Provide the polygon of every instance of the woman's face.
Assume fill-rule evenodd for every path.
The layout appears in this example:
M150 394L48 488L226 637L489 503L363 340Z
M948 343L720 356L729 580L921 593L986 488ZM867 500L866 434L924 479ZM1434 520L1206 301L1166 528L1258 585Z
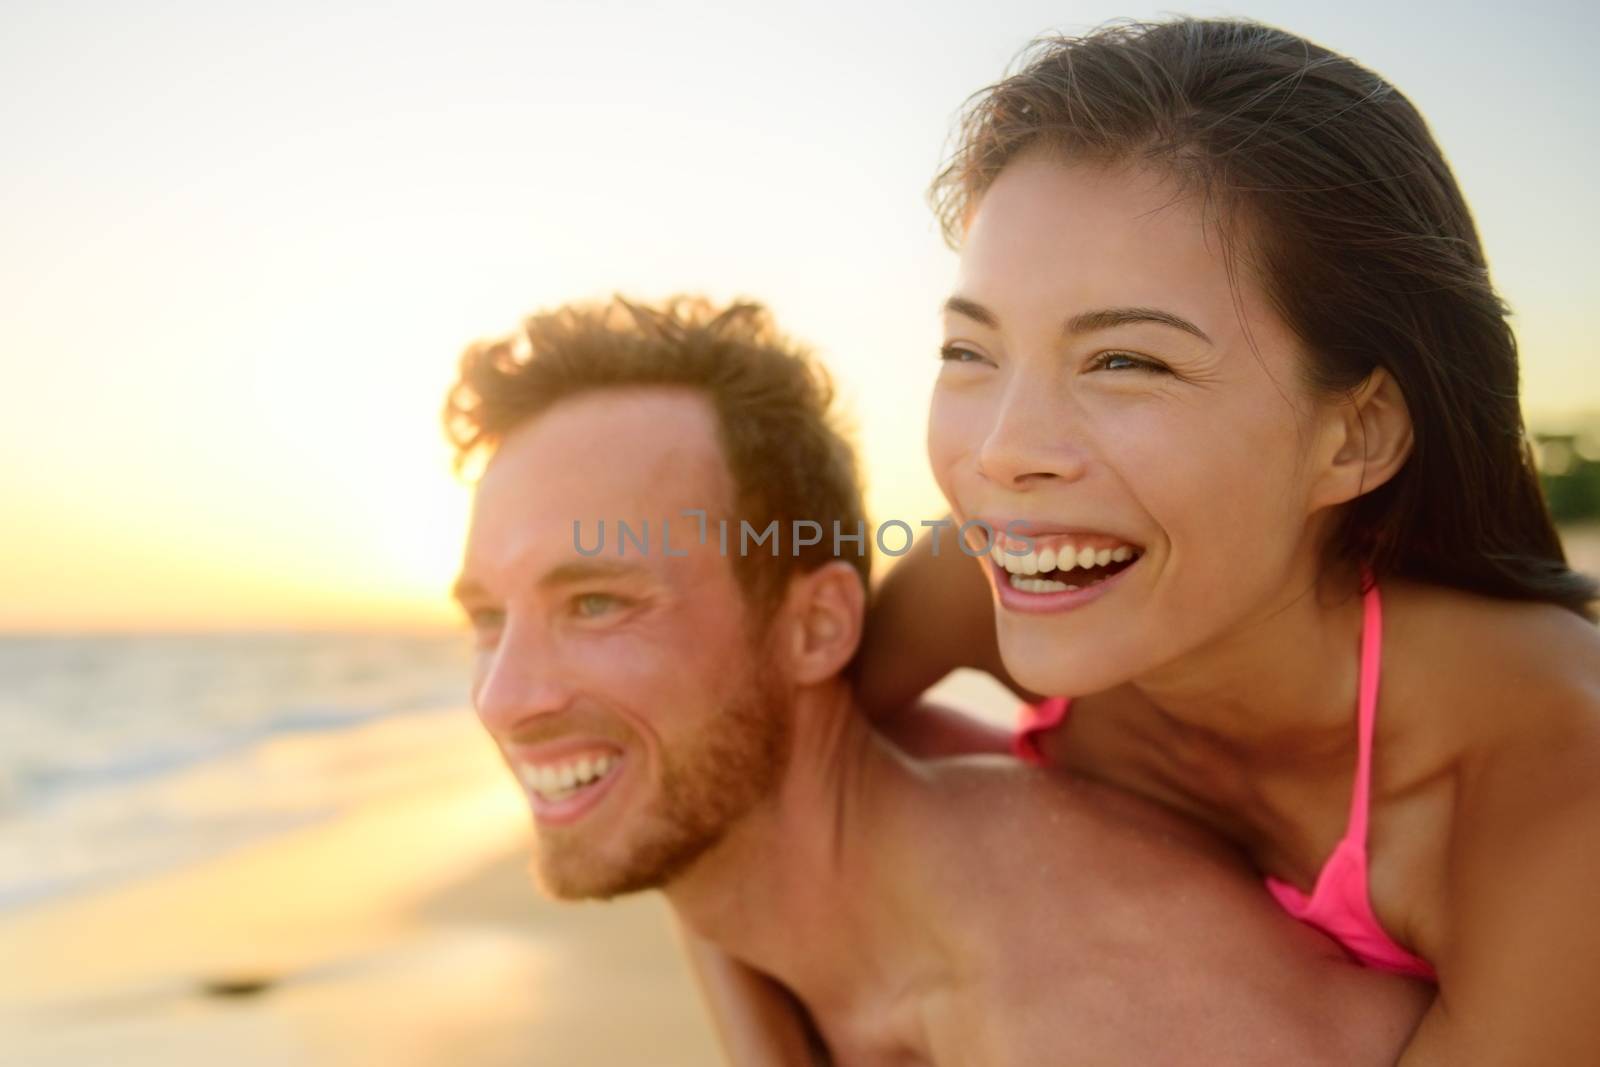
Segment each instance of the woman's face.
M1149 171L1064 163L1059 157L1031 153L1010 164L981 198L965 235L955 293L946 307L941 369L931 409L928 444L933 468L959 522L977 520L1027 536L984 563L997 597L1000 646L1008 669L1026 686L1044 693L1087 694L1170 667L1220 638L1266 620L1313 581L1319 508L1315 495L1321 419L1299 374L1301 347L1244 268L1231 281L1215 225L1206 223L1197 202Z

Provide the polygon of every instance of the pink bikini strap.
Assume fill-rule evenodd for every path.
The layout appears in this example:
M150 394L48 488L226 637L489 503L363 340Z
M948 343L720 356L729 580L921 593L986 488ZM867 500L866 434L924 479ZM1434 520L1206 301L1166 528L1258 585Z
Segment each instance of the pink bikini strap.
M1369 576L1365 576L1366 591L1363 598L1363 621L1359 668L1358 725L1358 758L1346 836L1360 844L1364 853L1367 832L1372 756L1381 657L1382 631L1381 606L1377 586Z

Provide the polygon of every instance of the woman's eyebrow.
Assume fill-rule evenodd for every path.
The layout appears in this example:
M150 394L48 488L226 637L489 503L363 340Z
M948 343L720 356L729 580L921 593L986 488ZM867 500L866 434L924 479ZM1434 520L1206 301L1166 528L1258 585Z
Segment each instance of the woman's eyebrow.
M1196 325L1178 315L1155 308L1141 307L1114 307L1083 312L1073 316L1065 324L1064 333L1075 334L1146 322L1169 326L1191 334L1210 344L1212 339ZM944 304L944 311L961 315L991 329L999 329L999 317L987 307L967 297L952 295Z
M952 295L944 302L944 311L959 314L992 329L998 328L999 324L998 316L978 302L959 295Z
M1207 334L1193 323L1175 314L1158 309L1145 307L1116 307L1083 312L1068 320L1064 329L1070 334L1088 332L1137 323L1148 322L1169 326L1191 334L1210 344L1211 340Z

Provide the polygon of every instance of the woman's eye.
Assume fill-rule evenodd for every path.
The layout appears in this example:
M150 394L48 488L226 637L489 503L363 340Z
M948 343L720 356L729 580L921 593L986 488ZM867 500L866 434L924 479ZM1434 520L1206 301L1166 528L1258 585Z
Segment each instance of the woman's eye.
M1091 364L1091 369L1116 371L1137 370L1160 373L1167 373L1167 368L1159 363L1123 352L1106 352L1096 357Z
M946 344L939 349L939 359L944 362L967 363L981 361L983 357L970 349L954 344Z

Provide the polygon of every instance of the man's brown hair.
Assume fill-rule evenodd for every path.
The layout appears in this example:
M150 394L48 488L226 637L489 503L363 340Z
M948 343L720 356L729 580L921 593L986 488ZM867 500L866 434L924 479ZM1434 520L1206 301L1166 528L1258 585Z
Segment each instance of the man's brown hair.
M728 519L728 549L738 581L761 618L776 604L793 573L810 571L835 558L847 558L867 584L870 568L870 544L854 452L835 411L832 379L808 349L781 335L761 304L743 300L720 309L701 297L679 296L653 307L616 297L607 303L570 305L530 316L512 336L471 344L460 358L458 379L449 391L444 411L445 431L455 448L458 473L476 454L492 451L513 429L562 401L598 390L660 386L688 388L706 397L716 413L718 438L734 487L733 514L718 517L707 502L709 524ZM776 520L778 537L741 552L740 521L748 522L757 536ZM820 542L806 546L792 536L796 520L810 520L822 527ZM863 539L834 542L835 522L840 534Z

